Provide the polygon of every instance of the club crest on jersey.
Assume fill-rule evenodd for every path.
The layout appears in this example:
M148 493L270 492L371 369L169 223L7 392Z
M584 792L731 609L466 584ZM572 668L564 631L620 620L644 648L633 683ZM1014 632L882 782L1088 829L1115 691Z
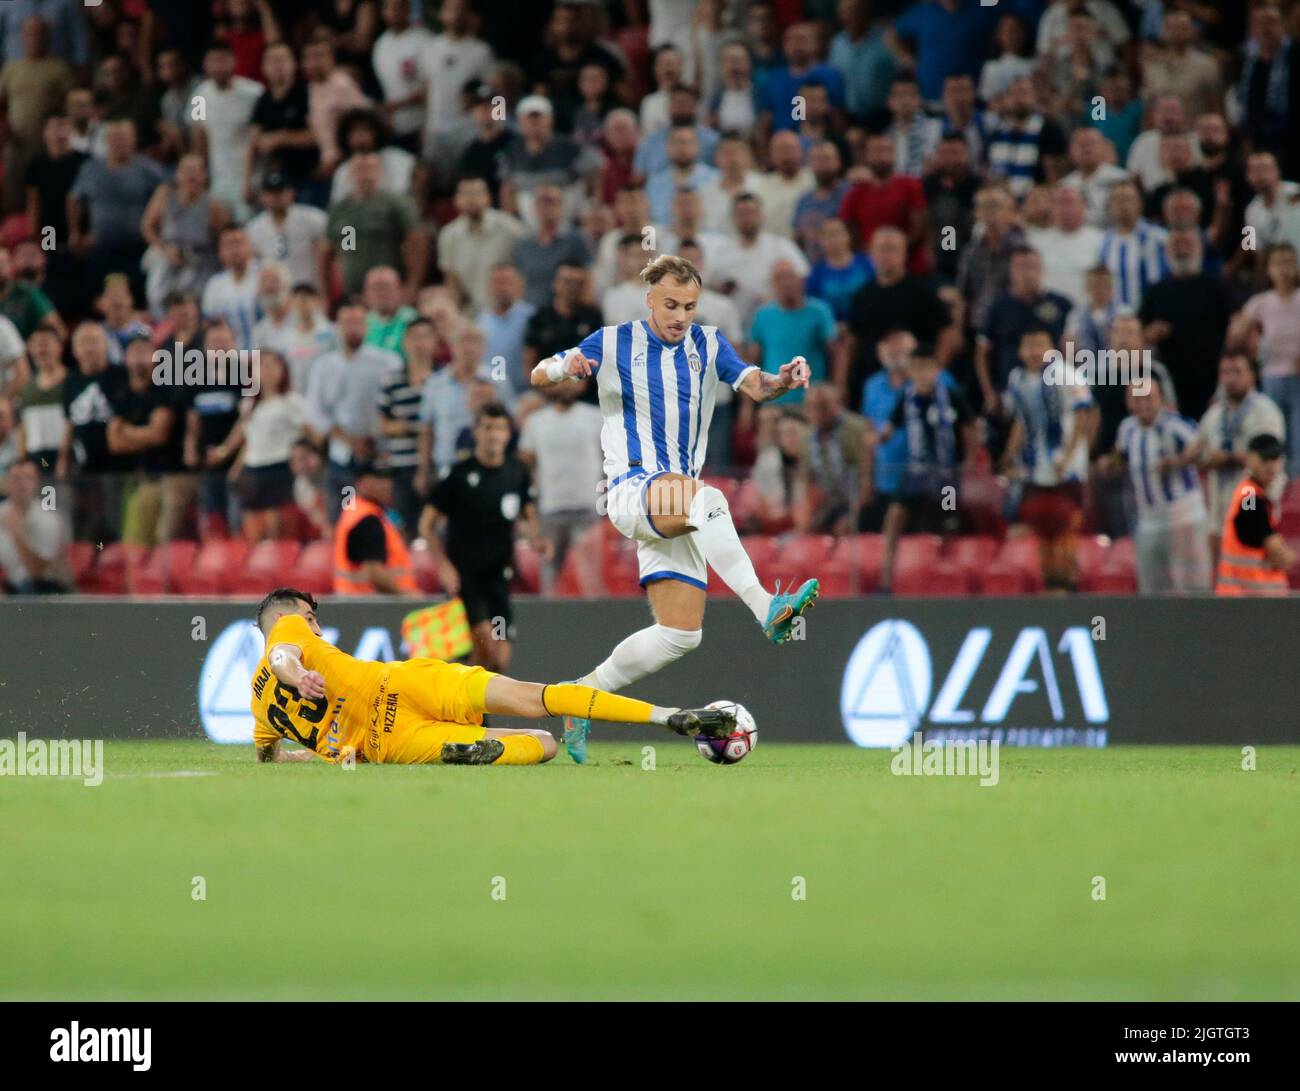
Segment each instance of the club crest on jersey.
M470 487L477 487L481 476L476 471L472 471L467 474L467 481Z
M690 352L687 358L689 367L691 371L698 373L702 370L702 362L699 354L695 352Z

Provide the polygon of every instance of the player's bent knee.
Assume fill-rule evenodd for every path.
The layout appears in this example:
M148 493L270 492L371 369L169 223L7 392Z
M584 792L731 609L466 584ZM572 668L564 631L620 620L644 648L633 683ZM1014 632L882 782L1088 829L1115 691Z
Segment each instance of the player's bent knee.
M541 729L529 731L540 741L543 750L542 763L549 762L556 754L559 749L555 737L550 733Z
M702 629L680 629L658 624L655 627L657 641L667 657L674 660L685 655L699 646L702 640Z
M702 485L695 492L687 513L687 524L698 529L710 518L717 518L720 514L730 518L729 504L724 493L713 485Z

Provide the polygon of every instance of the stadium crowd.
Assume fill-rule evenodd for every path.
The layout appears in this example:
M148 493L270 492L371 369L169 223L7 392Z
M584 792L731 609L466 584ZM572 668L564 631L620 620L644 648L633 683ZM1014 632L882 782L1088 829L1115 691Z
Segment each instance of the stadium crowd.
M330 531L360 473L383 472L390 521L412 548L424 591L439 585L418 535L426 497L470 449L484 406L504 406L534 494L537 533L519 548L519 586L556 593L635 592L635 568L601 516L600 410L590 382L532 391L531 368L602 326L646 317L640 269L659 252L689 257L705 278L697 314L765 370L804 355L814 382L761 408L723 388L709 434L706 476L723 483L762 572L805 562L834 592L1209 591L1223 523L1247 468L1270 467L1261 520L1233 529L1247 545L1300 529L1300 498L1285 491L1300 466L1300 445L1284 446L1300 421L1300 3L1181 0L560 0L195 0L14 0L0 6L0 137L4 144L0 260L0 562L7 590L238 590L248 555L330 589ZM1047 373L1051 352L1131 367L1122 377L1085 367L1063 382ZM257 350L254 383L236 362Z

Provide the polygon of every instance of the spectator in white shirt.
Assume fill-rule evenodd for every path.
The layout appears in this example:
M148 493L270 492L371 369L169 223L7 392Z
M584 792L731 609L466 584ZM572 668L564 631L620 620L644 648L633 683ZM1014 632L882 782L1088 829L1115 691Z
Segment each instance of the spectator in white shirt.
M249 241L258 260L280 262L286 267L291 284L312 283L322 290L326 287L320 283L320 264L317 258L319 245L324 239L328 217L324 210L296 202L296 193L287 176L273 171L264 176L261 186L262 211L250 220L246 229Z
M218 240L218 255L223 271L210 278L202 294L201 309L205 319L220 319L230 326L238 349L247 350L252 348L253 329L262 316L257 300L260 264L255 258L246 231L241 227L230 225L222 230Z
M1191 132L1181 97L1173 94L1162 94L1155 99L1151 108L1152 127L1139 134L1130 148L1126 164L1128 172L1136 176L1147 194L1175 179L1173 175L1161 162L1160 147L1162 135L1188 134L1193 150L1193 165L1199 165L1201 160L1199 143Z
M1293 181L1284 181L1276 158L1270 151L1252 153L1247 160L1247 181L1256 194L1244 211L1244 225L1254 231L1253 241L1255 253L1263 255L1276 243L1287 242L1300 249L1300 184Z
M228 473L240 495L241 523L244 538L251 542L279 537L282 511L294 501L294 474L291 468L291 457L294 445L303 436L315 444L319 440L309 426L311 411L304 394L291 389L289 371L283 358L274 352L262 352L259 359L260 389L255 397L242 399L241 416L227 443L239 452Z
M666 129L670 123L669 100L673 90L683 82L684 60L682 53L673 45L662 45L655 54L652 63L652 73L656 89L645 96L640 105L640 122L643 133L650 134Z
M473 14L466 0L444 0L437 11L441 32L427 41L419 57L419 75L426 87L426 102L424 116L424 160L436 163L445 150L441 143L462 119L461 91L469 80L476 77L485 81L491 76L494 59L491 47L471 33Z
M515 217L491 207L490 190L483 178L464 177L457 184L454 201L458 215L442 229L438 236L438 264L446 280L479 311L489 304L488 282L491 269L509 259L518 241L528 234L526 226Z
M324 315L322 296L311 283L298 283L291 288L288 317L281 325L272 325L265 319L254 329L254 347L277 351L285 360L289 368L292 389L305 393L309 385L312 365L318 357L338 349L338 337L335 328Z
M1035 60L1027 54L1028 34L1023 19L1015 13L1006 13L999 19L994 37L994 45L998 52L997 57L985 62L981 70L978 88L980 97L985 103L992 104L1017 79L1034 74Z
M425 89L420 68L420 56L428 50L433 34L423 26L412 25L411 14L412 6L408 0L382 0L381 17L386 28L376 41L372 55L372 64L383 94L382 108L389 118L396 143L407 151L418 154L424 121Z
M733 133L722 137L716 150L715 163L721 175L698 189L703 209L703 227L709 231L729 235L733 233L732 216L732 200L741 192L758 192L763 175L754 170L753 150L748 140Z
M1096 265L1104 233L1100 228L1085 222L1085 204L1081 192L1064 181L1052 189L1052 226L1031 236L1031 241L1043 257L1045 272L1044 287L1065 296L1078 308L1086 302L1086 273Z
M1219 365L1219 395L1206 411L1199 424L1200 466L1207 471L1207 491L1209 499L1208 537L1211 555L1216 565L1222 528L1233 494L1245 471L1246 454L1250 441L1258 435L1271 434L1285 441L1287 434L1282 410L1268 395L1256 389L1255 368L1249 355L1240 349L1229 347L1222 354ZM1276 494L1270 498L1278 502L1284 487L1284 474L1276 478Z
M1256 346L1263 391L1279 406L1287 420L1287 433L1293 437L1300 433L1300 270L1297 266L1296 249L1283 242L1269 249L1266 266L1272 289L1251 297L1234 321L1228 337L1243 336ZM1292 477L1300 473L1300 455L1295 454L1293 442L1288 461L1288 472Z
M1070 16L1080 9L1091 15L1096 24L1099 37L1116 52L1132 37L1123 13L1109 0L1053 0L1052 4L1038 22L1036 53L1041 57L1052 55L1068 41Z
M542 575L542 592L551 594L569 549L598 518L597 493L603 477L601 440L603 416L598 407L578 401L586 382L557 384L546 390L547 404L527 416L519 440L519 455L532 469L538 492L537 501L541 536L553 544Z
M642 235L624 235L619 245L618 258L620 281L602 294L601 303L603 320L606 325L613 326L643 318L647 310L645 285L639 275L646 262L646 253L642 248Z
M6 478L7 499L0 503L0 566L5 592L12 594L43 594L64 592L72 589L71 573L67 558L69 544L67 527L62 517L36 501L41 476L34 459L23 457L17 459L9 466Z
M425 189L426 172L420 166L416 156L391 142L387 128L378 115L369 109L356 109L343 114L338 127L338 144L346 159L334 173L330 196L331 206L356 194L351 168L354 157L373 153L378 155L381 169L380 191L419 198Z
M762 174L755 192L762 200L765 212L765 230L786 239L794 239L793 221L795 208L800 198L817 186L811 171L804 164L804 150L800 138L791 130L781 130L772 134L769 141L768 158L772 169Z
M229 45L219 40L208 46L203 63L206 79L195 88L194 97L196 110L201 104L202 116L197 118L192 110L191 130L196 151L207 156L212 194L232 210L237 222L244 222L249 211L244 199L244 174L252 115L264 89L256 81L235 75L235 59Z
M1076 130L1071 138L1069 156L1075 169L1063 178L1062 182L1078 190L1084 198L1087 221L1094 226L1101 227L1107 222L1109 193L1113 185L1130 177L1126 171L1114 164L1114 146L1096 128L1084 127Z
M758 196L746 193L738 196L733 203L733 223L737 236L720 247L716 256L708 256L710 285L731 295L740 313L743 328L748 328L758 307L771 298L773 267L782 260L789 261L801 277L806 277L811 268L794 241L763 230L763 204Z

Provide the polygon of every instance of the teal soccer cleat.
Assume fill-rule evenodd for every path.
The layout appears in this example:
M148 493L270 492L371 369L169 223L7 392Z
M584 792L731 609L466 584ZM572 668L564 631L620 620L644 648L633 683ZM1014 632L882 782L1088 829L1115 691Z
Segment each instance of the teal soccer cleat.
M565 715L564 720L563 742L570 758L577 764L585 764L587 760L587 741L591 726L591 719Z
M805 581L794 593L781 593L779 581L763 629L764 633L773 643L782 644L791 640L793 620L813 606L819 596L820 591L819 582L814 578Z

